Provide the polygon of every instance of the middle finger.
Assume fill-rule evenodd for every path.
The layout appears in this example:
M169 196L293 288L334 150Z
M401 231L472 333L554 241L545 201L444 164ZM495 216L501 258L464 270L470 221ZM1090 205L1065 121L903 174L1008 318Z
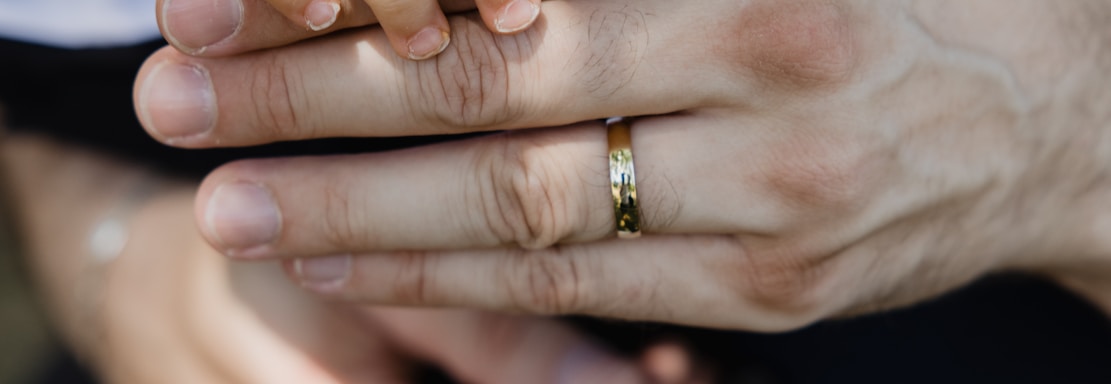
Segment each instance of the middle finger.
M544 17L526 32L510 36L491 33L477 17L452 17L452 47L432 60L413 62L396 57L382 31L338 34L313 43L222 59L193 58L168 48L156 54L142 67L135 89L137 111L144 126L156 138L168 144L183 147L243 146L278 141L325 137L410 136L559 125L616 115L647 115L667 113L692 108L733 87L718 79L710 86L690 88L692 80L713 75L714 71L691 70L691 62L673 58L694 56L683 47L650 45L647 33L651 23L663 22L641 11L618 8L606 2L555 2L545 5Z

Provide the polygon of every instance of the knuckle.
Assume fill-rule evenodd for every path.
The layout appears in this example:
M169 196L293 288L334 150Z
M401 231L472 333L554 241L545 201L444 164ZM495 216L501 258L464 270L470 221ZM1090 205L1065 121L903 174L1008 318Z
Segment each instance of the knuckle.
M722 271L731 275L730 281L735 282L734 289L743 301L751 302L761 308L777 315L782 320L775 325L780 330L787 330L805 326L822 318L828 311L830 292L823 288L829 275L827 271L829 257L817 254L777 250L768 252L740 252L732 266Z
M504 272L507 292L509 292L512 306L529 313L547 315L571 314L581 312L583 308L583 296L582 283L579 277L579 265L575 258L569 257L557 250L540 252L522 251L508 262L508 267Z
M759 183L765 187L791 211L799 213L807 219L814 219L813 214L818 211L830 213L844 213L860 204L863 195L867 194L870 186L877 178L885 161L878 160L879 153L873 154L865 149L866 144L851 140L837 138L837 134L826 133L810 134L804 132L793 134L791 139L770 147L768 161L762 165Z
M515 244L528 249L538 249L550 247L572 234L573 225L569 211L569 200L568 191L572 190L572 179L563 173L558 157L540 144L511 138L512 133L506 133L502 141L495 144L498 148L482 151L484 159L479 169L487 169L487 187L482 189L487 196L482 200L495 202L485 205L484 217L488 228L503 243Z
M415 116L426 116L434 126L449 127L449 133L468 132L478 129L492 127L522 116L522 109L511 100L510 90L515 89L510 84L513 73L509 63L520 61L531 34L527 33L511 36L496 36L470 19L452 24L453 40L445 51L432 60L416 63L420 85L411 89L415 91L408 102L417 108Z
M332 185L325 185L321 190L323 209L324 224L320 234L330 248L344 250L352 250L352 247L361 247L369 241L367 235L374 231L364 230L363 225L367 222L359 217L361 210L353 209L350 197L342 186Z
M728 39L733 45L728 51L734 52L742 67L761 80L775 84L797 87L810 87L842 82L848 79L857 62L856 46L852 28L853 22L852 17L844 4L826 0L762 0L751 2L739 11L740 17L729 21L732 25L722 30L740 39Z
M418 306L434 304L434 297L431 293L433 287L429 279L430 269L429 263L431 259L426 252L410 251L389 255L399 261L400 267L392 283L392 297L399 303Z
M253 108L255 127L262 133L273 139L297 139L311 136L311 132L305 132L301 129L312 127L302 127L301 114L298 109L307 106L306 101L299 96L304 95L303 86L298 77L292 75L297 71L290 71L285 63L273 58L268 60L261 60L252 68L251 75L246 83Z

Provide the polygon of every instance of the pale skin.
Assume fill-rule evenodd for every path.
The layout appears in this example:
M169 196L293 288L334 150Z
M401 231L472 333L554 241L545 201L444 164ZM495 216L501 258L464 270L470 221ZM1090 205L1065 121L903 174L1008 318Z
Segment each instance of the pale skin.
M350 34L230 58L197 58L166 49L147 61L136 84L137 110L152 137L183 148L249 145L319 137L412 135L509 130L489 136L389 153L237 162L209 174L198 193L195 216L204 238L228 256L246 259L288 259L302 285L328 297L363 303L469 307L532 313L575 313L736 329L787 330L824 319L911 304L993 272L1015 270L1049 275L1111 310L1106 287L1111 271L1111 97L1106 85L1111 68L1111 5L1098 1L695 1L545 1L542 21L517 36L493 35L475 18L452 17L453 46L430 62L405 62L383 52L391 43L381 31ZM605 134L596 118L637 115L632 134L645 237L634 241L616 241L606 173ZM191 73L210 91L202 103L157 97L164 89L183 90L180 82L153 79L152 74ZM261 202L234 212L221 203Z

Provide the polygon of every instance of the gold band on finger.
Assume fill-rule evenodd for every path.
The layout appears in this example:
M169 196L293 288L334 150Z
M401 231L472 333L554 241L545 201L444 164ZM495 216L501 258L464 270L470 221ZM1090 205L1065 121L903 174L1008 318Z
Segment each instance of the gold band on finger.
M615 117L606 120L609 151L609 165L611 185L618 238L627 239L635 238L640 236L640 220L637 199L634 162L631 148L630 123L629 119L621 117Z

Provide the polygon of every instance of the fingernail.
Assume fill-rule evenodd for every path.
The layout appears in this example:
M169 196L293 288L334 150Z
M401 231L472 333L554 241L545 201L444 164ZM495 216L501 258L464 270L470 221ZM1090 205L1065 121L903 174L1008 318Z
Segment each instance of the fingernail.
M515 0L506 5L498 14L495 20L495 26L499 33L511 33L519 31L530 25L536 18L539 15L540 9L539 5L527 0Z
M228 39L239 31L243 22L243 5L242 0L166 0L163 5L161 16L167 39L176 46L191 54L202 54L207 47Z
M266 188L257 184L245 182L234 182L221 185L213 192L207 204L205 214L206 228L212 238L227 251L246 250L271 243L277 238L281 228L281 215L272 193ZM236 256L234 252L229 252L229 256Z
M443 51L448 45L450 38L448 32L439 29L435 27L426 27L411 38L408 42L409 58L413 60L421 60L429 58Z
M554 383L561 384L600 383L612 384L639 383L646 383L646 378L631 364L615 357L588 343L583 343L569 349L557 367Z
M352 259L351 255L336 256L300 259L295 260L295 271L302 284L312 289L325 291L337 289L343 285L349 277L351 269Z
M313 1L305 10L306 23L309 28L314 31L320 31L331 27L337 20L339 12L341 8L340 4L327 1Z
M204 134L213 128L216 117L216 97L209 74L203 67L167 62L156 66L146 78L140 91L138 103L141 117L147 127L164 140L170 142L174 140Z

